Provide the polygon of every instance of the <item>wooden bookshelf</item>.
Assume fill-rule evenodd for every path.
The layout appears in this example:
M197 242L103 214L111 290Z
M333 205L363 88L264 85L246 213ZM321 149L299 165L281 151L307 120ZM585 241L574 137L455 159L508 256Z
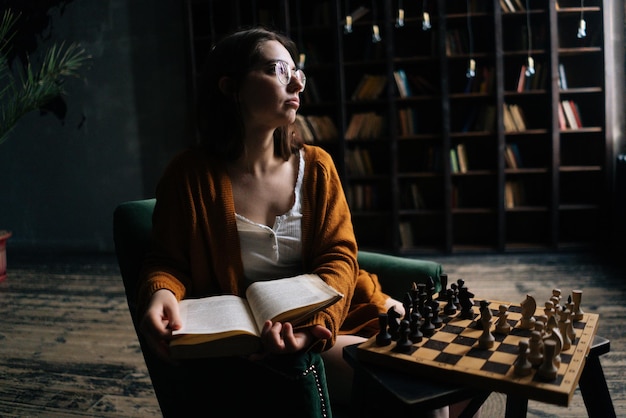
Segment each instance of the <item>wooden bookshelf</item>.
M404 20L398 25L398 2L325 0L319 1L257 0L253 8L245 1L188 0L191 54L197 64L196 50L205 49L215 37L239 27L260 23L287 32L306 55L307 88L300 113L306 118L330 120L336 134L322 138L312 135L310 141L328 149L335 158L351 206L356 235L361 248L411 255L429 252L507 251L556 249L595 245L610 236L611 193L616 120L621 120L623 106L614 106L612 84L619 74L609 58L616 55L614 39L606 39L604 22L613 14L611 2L600 0L561 0L512 2L513 8L502 8L500 0L466 2L437 1L404 3ZM586 24L586 37L576 37L582 15ZM346 14L353 15L352 25L346 31ZM428 13L430 28L424 29L424 13ZM512 184L516 197L511 200Z

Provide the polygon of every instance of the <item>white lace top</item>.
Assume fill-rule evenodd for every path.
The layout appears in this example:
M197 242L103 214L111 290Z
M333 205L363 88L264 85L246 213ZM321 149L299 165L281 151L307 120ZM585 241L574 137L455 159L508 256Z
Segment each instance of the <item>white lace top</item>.
M265 280L293 276L301 273L301 220L302 216L301 209L302 180L304 173L304 150L300 149L298 173L294 191L295 197L293 206L287 213L277 216L272 227L254 222L236 213L237 227L240 241L245 279L247 283L260 280Z

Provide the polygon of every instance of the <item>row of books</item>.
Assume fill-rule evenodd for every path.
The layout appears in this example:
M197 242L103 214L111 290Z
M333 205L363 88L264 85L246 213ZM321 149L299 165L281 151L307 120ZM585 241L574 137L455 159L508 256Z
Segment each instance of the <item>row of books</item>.
M501 8L504 13L516 12L521 11L525 11L526 9L525 4L524 6L523 0L500 0L500 2Z
M319 116L315 115L304 116L299 113L296 117L296 128L306 143L322 142L333 141L337 140L339 136L338 131L331 117L326 115Z
M466 173L468 170L468 162L466 150L465 145L461 143L451 148L450 151L451 173Z
M517 144L513 143L508 143L505 148L505 164L507 168L517 169L523 167L521 156Z
M509 209L525 205L525 196L524 185L522 181L516 180L509 180L505 182L505 207Z
M345 157L346 161L346 166L350 174L355 175L370 175L374 173L373 165L370 154L368 149L360 148L361 147L356 147L352 149L346 149Z
M516 132L524 131L527 129L524 115L522 110L519 105L515 104L509 104L503 103L503 120L504 124L505 132Z
M569 129L578 129L583 127L582 121L579 108L576 102L572 100L562 100L559 104L558 112L559 120L559 125L560 129L564 130Z
M377 187L372 184L351 184L346 190L346 199L351 210L372 210L378 207Z
M384 90L387 80L386 76L380 75L364 74L359 82L352 95L351 99L355 101L372 100L379 98Z
M546 69L542 63L534 63L534 74L530 75L527 71L529 67L525 64L521 66L516 91L521 93L525 91L545 89L548 77L548 73Z
M402 189L401 200L401 207L409 209L425 209L426 207L425 201L423 197L419 187L417 183L406 184Z
M382 134L385 122L385 118L375 112L366 112L362 113L356 113L352 115L344 136L346 140L361 139L371 139L379 137Z

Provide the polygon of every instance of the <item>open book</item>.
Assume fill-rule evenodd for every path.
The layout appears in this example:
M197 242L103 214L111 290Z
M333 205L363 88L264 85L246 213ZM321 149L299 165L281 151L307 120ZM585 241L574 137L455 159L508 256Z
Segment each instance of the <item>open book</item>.
M261 348L260 331L267 319L277 322L291 322L294 326L305 320L317 312L339 301L344 296L328 285L318 275L306 274L288 278L254 282L247 289L245 299L234 295L221 295L180 301L180 311L183 327L172 334L177 337L170 342L170 350L173 357L178 359L252 354Z

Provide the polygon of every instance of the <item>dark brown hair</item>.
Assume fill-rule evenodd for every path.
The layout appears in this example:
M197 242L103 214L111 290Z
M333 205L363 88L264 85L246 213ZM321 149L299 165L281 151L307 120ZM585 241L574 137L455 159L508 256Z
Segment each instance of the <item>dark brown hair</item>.
M235 88L239 89L241 81L253 67L260 63L260 46L267 41L279 41L287 50L293 59L297 62L297 50L294 42L284 35L262 28L253 28L236 32L222 39L209 53L200 79L197 95L197 119L200 144L214 157L231 161L241 156L244 151L243 141L245 130L241 116L240 103L225 96L219 88L219 80L226 75L234 81ZM287 160L302 145L298 140L299 135L294 135L294 126L280 126L274 133L275 154Z

